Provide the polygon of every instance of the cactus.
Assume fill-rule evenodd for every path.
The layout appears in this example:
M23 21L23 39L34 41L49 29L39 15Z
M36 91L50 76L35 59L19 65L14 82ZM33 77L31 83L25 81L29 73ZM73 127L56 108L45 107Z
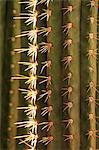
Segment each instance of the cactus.
M16 55L11 55L11 82L11 88L17 91L14 95L10 89L10 100L11 102L9 106L10 114L23 110L27 117L22 117L20 122L15 120L20 117L16 115L9 119L8 118L9 125L8 129L9 129L8 135L10 138L14 137L10 144L8 141L8 149L18 149L19 147L15 145L15 139L18 139L19 143L25 145L21 148L36 150L43 149L54 150L58 149L59 150L97 150L99 147L98 136L98 97L99 91L98 84L99 80L98 78L99 70L98 52L97 48L99 38L98 33L99 29L98 17L98 0L74 0L65 0L61 1L53 0L31 0L27 1L19 1L19 3L14 2L14 7L18 9L19 13L14 15L14 20L16 23L16 28L12 28L15 35L15 42L12 42L13 53ZM19 66L14 69L12 63L17 63L24 70L19 72ZM21 98L18 91L20 91L26 101L19 102ZM26 26L20 26L20 21L25 22ZM22 132L19 134L18 132L22 131L24 127L26 133ZM19 86L19 80L24 81ZM11 131L12 124L15 125ZM22 40L21 48L19 47ZM13 103L13 99L17 100ZM16 125L19 131L16 130ZM20 7L22 11L20 14ZM20 61L20 54L22 59Z
M62 2L56 0L51 3L50 4L48 8L52 12L47 24L47 25L52 27L50 34L48 36L47 41L52 44L52 46L50 50L47 54L47 60L50 61L51 61L51 67L47 69L48 75L49 76L51 76L51 85L50 85L46 88L49 90L51 90L51 95L48 101L48 105L51 105L52 107L52 111L49 117L48 118L51 122L52 120L53 125L50 130L49 133L52 137L53 141L48 145L48 149L62 149L62 138L63 140L61 127L62 115L62 109L61 90L62 87L61 84L62 77L61 76L62 69L61 68L61 63L60 59L62 56L61 51L62 53L62 35L61 31L62 21L61 15L62 15L61 9L62 5ZM58 39L54 37L58 37L59 35L59 38ZM59 20L58 23L57 20L58 20ZM57 23L56 25L56 21ZM58 115L59 114L61 115Z
M98 77L99 71L99 65L97 65L97 85L99 85L99 75ZM98 102L97 100L96 103L96 115L97 117L99 113L98 108ZM98 28L97 29L97 33L99 33L99 23L97 21ZM98 139L96 139L96 147L98 147ZM96 98L98 100L99 99L99 95L97 93ZM99 49L97 49L97 53L99 53ZM97 130L98 128L98 123L96 126ZM99 8L98 10L98 17L99 15ZM98 40L97 45L98 45L99 45L99 41ZM99 86L97 89L99 90ZM98 48L99 46L97 46ZM98 21L99 21L99 20L98 19ZM98 56L98 58L99 58L99 57ZM97 61L97 63L98 63L98 62Z
M63 53L64 53L62 61L64 65L63 73L64 75L63 91L63 109L64 107L63 114L63 121L65 128L63 132L64 136L64 141L67 141L67 149L80 149L80 72L80 64L79 60L80 52L80 38L79 40L80 34L80 30L79 32L80 26L80 5L79 0L77 1L70 0L72 1L68 2L70 1L66 2L64 1L63 7L63 11L64 15L63 20L64 42L63 47L64 45ZM63 149L66 149L66 143L63 143L64 145ZM77 2L77 7L76 5Z
M81 96L81 129L82 127L81 136L81 142L83 141L82 147L81 147L82 149L87 148L92 149L96 149L96 143L97 131L96 127L97 117L95 111L96 106L95 102L96 98L96 93L98 93L97 86L97 71L96 67L97 61L97 42L98 38L97 29L97 5L98 5L97 1L92 1L88 2L82 2L82 14L81 31L81 42L82 40L81 45L81 68L82 66L81 75L81 94L83 97ZM83 119L86 120L86 128L84 125L82 126ZM82 130L85 134L87 131L87 137L84 138L84 134L82 134ZM87 7L86 8L85 11L83 11L83 6ZM85 99L87 99L87 101L82 101ZM83 28L85 27L86 29ZM82 60L84 59L85 61ZM82 75L83 73L83 77ZM83 82L82 80L83 78ZM87 85L87 89L86 87ZM83 90L82 88L83 86ZM84 45L83 43L84 42ZM83 107L84 106L86 107ZM86 140L83 140L84 139Z
M16 125L15 127L14 123L17 122L18 118L18 111L17 111L19 96L19 90L18 92L19 86L19 81L10 80L10 88L9 92L10 96L9 97L9 116L8 114L9 119L8 126L8 149L10 150L11 148L14 149L16 148L16 142L14 138L12 137L16 136L17 131L16 129ZM18 44L20 47L20 39L15 39L15 33L16 35L17 31L20 31L20 19L19 21L13 20L13 17L12 20L13 22L11 28L13 28L12 32L14 33L12 33L11 42L12 44L10 50L11 48L11 65L10 63L11 76L13 76L19 73L19 67L20 66L16 65L19 60L20 62L20 54L16 55L15 56L15 52L13 50ZM20 9L20 8L17 2L16 1L9 3L10 7L11 5L13 9L12 11L13 15L17 15L17 12L19 15ZM16 108L16 114L14 111Z
M0 1L0 29L1 37L2 37L0 41L0 122L3 122L3 124L5 120L4 118L8 119L7 118L7 111L4 115L4 111L3 109L5 106L5 102L2 101L2 98L4 98L3 93L3 88L5 89L4 85L3 84L4 79L3 74L4 73L3 66L5 64L4 57L4 53L3 49L5 49L4 40L5 42L4 30L5 32L5 19L4 21L6 11L4 10L3 12L3 10L5 6L5 1ZM0 127L3 129L3 133L1 129L1 135L2 135L4 136L0 136L0 141L3 141L2 144L0 142L0 147L2 150L2 147L6 147L6 143L7 143L5 139L6 139L7 135L6 129L7 127L5 124L3 127L2 123Z

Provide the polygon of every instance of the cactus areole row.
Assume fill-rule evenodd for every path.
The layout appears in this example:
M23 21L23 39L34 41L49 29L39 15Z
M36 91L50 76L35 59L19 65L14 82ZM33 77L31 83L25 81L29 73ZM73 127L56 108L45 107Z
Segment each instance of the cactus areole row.
M19 144L23 144L30 150L99 150L99 138L98 109L99 105L97 95L99 94L97 82L98 72L97 74L98 58L98 42L99 38L98 29L99 25L98 14L98 0L52 0L29 0L27 1L22 1L18 2L18 5L25 5L25 10L17 16L15 14L14 18L16 21L20 20L24 20L26 25L27 30L23 30L15 36L15 39L23 37L23 38L27 37L28 41L28 47L15 48L13 52L21 53L25 52L28 61L19 61L18 64L25 66L25 75L21 73L16 75L12 77L12 80L24 80L24 84L27 88L19 88L19 91L25 95L24 98L27 102L27 106L18 106L18 111L23 110L25 113L28 119L17 122L14 124L18 127L27 129L27 134L21 135L17 135L13 138L19 139Z

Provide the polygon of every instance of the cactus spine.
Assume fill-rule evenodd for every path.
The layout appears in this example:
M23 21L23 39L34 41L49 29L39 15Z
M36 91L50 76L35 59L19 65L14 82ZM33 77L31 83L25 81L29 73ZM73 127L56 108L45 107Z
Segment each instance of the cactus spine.
M38 78L43 79L38 84L47 83L45 93L39 95L38 100L42 99L47 94L47 98L42 102L47 103L46 107L42 108L41 116L48 114L48 122L43 122L36 125L36 130L38 125L42 125L46 124L44 128L47 126L50 127L51 130L48 129L48 136L42 137L39 143L44 143L44 145L49 144L48 149L58 149L56 148L63 149L68 148L72 150L80 149L80 129L84 129L81 131L81 142L83 136L89 139L83 144L83 148L87 147L88 149L95 148L96 138L93 139L93 134L97 135L96 134L96 128L95 104L91 103L86 104L86 100L84 102L80 101L80 91L81 93L81 98L90 100L91 97L95 99L96 91L96 53L97 55L96 48L97 41L96 34L96 24L93 24L93 19L97 16L95 4L97 4L93 1L89 1L88 4L85 1L86 8L85 16L83 14L83 10L81 15L89 19L90 20L86 20L85 24L88 28L83 31L82 26L82 21L81 24L81 29L80 26L80 10L80 0L74 1L69 1L63 2L63 13L64 13L63 17L64 37L63 47L62 48L62 34L60 29L62 24L61 17L62 2L53 1L53 5L49 0L46 4L47 8L42 14L38 15L35 10L36 8L36 4L40 4L40 5L46 1L41 1L37 3L27 3L33 6L33 14L35 19L31 21L31 18L25 22L28 24L33 23L33 28L29 31L23 31L21 35L15 37L22 37L27 35L30 42L34 42L29 46L37 46L37 36L40 35L47 36L47 43L43 42L39 43L39 52L43 53L47 53L47 58L46 62L42 62L43 66L41 72L41 74L47 65L47 76L40 76L36 74L36 68L34 74L31 70L29 76L25 76L21 75L16 79L29 79L25 82L29 85L29 95L31 90L37 91L36 86ZM37 143L38 135L37 131L26 136L30 136L24 140L28 141L30 137L31 146L35 149ZM87 130L85 130L84 125L80 127L80 107L81 109L81 116L83 121L82 111L84 108L83 103L86 107L85 115L86 121L88 123ZM39 16L41 20L47 17L46 22L47 20L47 27L42 27L38 30L36 27L37 16ZM62 80L61 71L61 62L64 64L63 75L65 78L63 85L62 91L63 95L63 102L61 95L61 78ZM62 130L60 130L61 125L62 121L62 115L63 113L63 121L65 125L65 129L63 131L64 134L62 138ZM86 65L86 70L85 72L88 78L85 77L84 83L82 80L83 69ZM32 57L32 63L37 63L37 52ZM34 110L36 104L35 102L32 109L34 118L35 120L37 108ZM80 88L80 65L81 67L81 91ZM83 90L85 84L88 84L88 88L85 90ZM30 62L30 66L25 70L33 69ZM27 65L26 62L18 62L21 64ZM83 46L82 41L85 40L85 44ZM61 51L63 54L63 59L61 60L60 59L62 56ZM81 53L81 65L79 57ZM83 57L87 60L83 63ZM62 102L63 106L64 112L62 113ZM81 30L81 42L80 39L80 28ZM55 23L59 20L57 27ZM27 17L22 17L19 19L24 19ZM60 36L57 40L58 35L60 32ZM93 67L94 73L91 72ZM82 9L84 3L82 1ZM26 98L32 98L28 97L28 93ZM81 52L79 51L81 47ZM81 102L81 107L79 106ZM33 124L33 129L35 128ZM84 146L86 142L86 146ZM64 136L64 143L63 141ZM37 139L34 138L37 137Z
M24 109L27 115L28 117L29 115L29 121L17 122L18 127L26 127L30 130L29 131L27 135L16 136L15 138L25 138L19 143L23 143L25 144L30 148L34 150L35 150L37 146L38 136L38 126L43 124L46 122L42 123L38 123L36 119L37 111L37 100L39 100L44 96L47 94L42 94L37 98L38 91L37 88L37 82L38 78L41 78L42 81L39 82L39 84L47 83L48 85L50 82L50 77L37 75L37 68L38 64L37 62L38 50L41 51L41 53L45 52L45 48L44 47L46 46L44 42L38 43L37 41L38 35L40 35L47 36L51 30L51 28L50 27L46 28L46 27L37 28L37 18L39 17L43 18L43 16L42 15L38 15L38 13L36 10L37 5L43 3L43 1L38 2L36 0L32 2L19 2L22 3L26 3L28 4L26 8L26 9L31 7L32 9L33 10L29 12L31 13L21 13L22 16L18 17L14 17L14 19L27 19L25 23L28 25L32 24L32 29L28 31L22 31L22 33L18 35L16 35L16 38L25 37L23 36L28 36L29 44L29 48L14 49L18 52L18 53L26 51L28 51L29 61L30 62L19 62L17 63L22 64L28 66L25 70L26 71L30 70L29 71L29 75L27 76L23 75L19 75L15 77L12 77L12 79L17 79L28 80L25 82L28 86L29 84L28 89L21 89L19 90L23 92L21 93L26 93L25 99L29 101L28 107L18 107L18 109ZM41 115L44 116L47 114L49 114L52 109L52 106L48 106L41 109L42 110ZM44 145L47 145L50 141L49 137L40 137L39 143L44 143ZM46 64L45 64L41 70L41 74L44 68L45 68ZM44 11L45 11L44 15L47 15L48 11L47 13L45 9ZM49 3L49 1L47 1L47 6ZM41 49L39 50L39 48L41 44ZM42 46L42 43L43 44L45 45ZM46 102L47 98L45 101Z
M38 49L37 36L38 32L37 25L37 16L38 14L36 9L37 5L37 1L36 0L32 2L30 1L24 2L20 2L21 4L25 3L27 4L26 9L30 9L31 10L27 12L29 13L20 13L20 14L19 18L18 16L14 17L14 19L26 19L25 23L28 25L31 25L32 23L31 30L27 31L22 31L22 34L17 35L16 38L21 37L28 36L29 44L28 42L29 47L27 48L15 49L18 53L28 51L27 56L29 56L29 62L17 62L21 65L24 65L28 67L24 70L27 71L29 71L29 75L28 76L20 75L16 76L18 77L12 77L12 79L24 79L28 81L24 82L28 85L28 89L20 89L21 92L25 94L26 94L25 98L28 102L28 106L26 107L18 107L19 110L22 109L26 112L26 114L28 117L28 121L17 122L18 127L23 127L28 128L28 133L25 135L16 136L16 138L22 138L21 142L19 143L23 143L28 146L29 149L35 150L37 145L38 134L37 132L38 128L38 124L36 119L37 109L36 100L37 102L37 78L38 80L37 73L37 65L38 67L37 58Z

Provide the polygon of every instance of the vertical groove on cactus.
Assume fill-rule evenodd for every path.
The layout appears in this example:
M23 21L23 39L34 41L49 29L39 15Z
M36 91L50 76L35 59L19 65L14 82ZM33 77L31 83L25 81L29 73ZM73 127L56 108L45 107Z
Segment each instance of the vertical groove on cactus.
M44 142L43 144L43 140L47 135L47 126L48 128L47 123L48 123L47 120L48 116L46 115L48 115L47 113L44 117L42 113L44 106L45 107L47 107L47 97L48 97L46 89L46 83L40 84L38 82L38 96L39 94L37 101L37 105L39 106L38 110L37 119L39 123L38 130L38 134L39 138L37 146L37 149L43 149L45 150L46 148L46 146ZM38 70L37 74L41 76L47 76L46 73L46 53L47 53L45 49L46 41L46 36L40 35L38 38L39 47L38 56ZM45 27L46 27L46 16L47 18L46 6L45 2L43 3L38 5L37 8L38 13L39 11L38 18L38 23L37 21L38 28ZM41 80L42 79L38 80L41 81Z
M51 77L46 74L46 79L47 79L45 84L43 84L43 90L41 90L42 92L38 99L42 99L42 100L44 104L40 104L42 105L41 112L41 114L43 118L42 117L42 122L40 123L41 127L42 133L44 132L44 134L42 134L41 139L39 142L42 143L43 147L43 149L45 148L46 150L46 146L52 141L52 137L48 135L47 137L47 134L50 129L52 125L52 121L51 123L48 119L48 116L51 112L52 111L52 107L51 105L47 105L48 102L51 95L51 90L50 90L47 88L50 83L51 85ZM51 10L48 9L48 7L50 2L49 0L47 1L43 1L39 2L42 3L46 6L44 10L43 8L40 15L39 14L41 22L44 18L45 23L44 25L45 29L49 30L48 31L45 38L44 39L44 35L40 44L40 48L39 52L40 52L42 56L41 57L43 58L40 58L42 66L41 69L40 74L44 74L45 73L47 68L51 66L51 61L47 61L46 57L45 56L50 49L51 47L51 43L48 43L46 39L48 34L51 32L51 27L49 26L45 26L47 25L47 21L48 21L51 15ZM39 23L42 24L42 23L43 22ZM43 60L45 59L46 61ZM40 6L42 6L41 4Z
M96 65L97 61L97 38L98 40L97 33L97 22L96 24L97 12L98 8L97 7L97 2L93 0L88 0L88 2L86 1L82 1L82 9L81 13L82 17L81 22L81 70L82 68L81 73L81 144L82 142L81 148L83 149L87 148L88 149L96 149L96 136L97 138L96 122L95 104L97 89L97 81L96 83L97 75ZM84 125L83 122L86 122Z
M80 28L80 1L78 0L74 1L74 0L69 1L69 0L66 2L65 0L63 3L63 26L64 38L64 42L63 46L64 46L63 52L64 56L63 57L62 62L64 66L63 72L64 80L62 91L63 101L63 121L64 127L63 131L64 141L64 150L67 149L73 150L80 149L80 78L79 74L80 72L79 65L80 39L79 41L80 34L79 36Z
M14 124L17 120L17 109L16 109L18 105L19 96L18 91L19 85L19 81L10 80L10 89L9 93L10 97L9 104L9 118L8 133L8 150L12 149L15 150L16 146L16 142L14 138L12 138L16 136L16 126ZM20 59L20 55L15 55L15 52L13 50L18 44L20 47L20 39L15 39L14 37L16 33L20 31L20 21L21 20L17 21L14 20L12 25L13 31L11 40L12 44L11 51L11 65L10 63L11 76L14 76L19 73L19 66L15 64L17 64L17 63ZM18 1L14 1L13 4L13 11L13 15L17 15L20 11L20 8L17 2ZM13 111L16 110L16 113Z
M49 132L50 138L52 141L48 146L48 148L49 150L62 149L62 136L61 125L62 115L62 111L61 107L62 107L61 90L61 61L60 63L62 48L62 39L61 26L62 22L61 17L62 13L61 12L62 6L62 2L60 1L55 0L48 6L49 10L51 10L51 16L47 24L49 26L51 26L51 33L49 34L47 39L49 44L51 47L50 51L48 51L47 57L48 61L51 61L51 67L47 69L48 75L51 76L51 85L48 86L48 90L51 90L51 95L47 104L52 106L52 111L49 116L49 120L53 123L53 125L50 130Z

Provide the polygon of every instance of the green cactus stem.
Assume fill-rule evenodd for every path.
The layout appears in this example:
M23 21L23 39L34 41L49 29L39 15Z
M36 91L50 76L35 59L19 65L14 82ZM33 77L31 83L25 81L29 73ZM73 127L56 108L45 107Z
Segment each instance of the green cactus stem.
M8 119L9 117L8 130L8 144L7 142L8 148L6 149L10 150L11 149L15 150L16 148L16 140L13 138L15 137L17 132L16 125L13 123L17 122L18 118L18 111L17 111L19 96L19 81L17 80L10 80L10 85L9 96L10 94L9 99L9 114ZM10 68L11 76L16 76L14 75L19 74L20 70L19 71L19 66L17 64L19 60L20 62L20 54L15 55L14 48L21 46L20 45L20 39L15 39L15 34L20 31L20 20L13 20L13 18L10 18L12 23L10 29L12 33L11 41L11 45L10 49L11 53L11 61ZM12 4L13 9L12 11L13 15L12 17L20 13L20 4L19 6L18 1L14 0L16 1L11 2L10 5L11 3L10 8ZM15 112L16 109L16 114Z
M2 67L3 63L2 65L2 60L4 45L3 46L4 42L4 28L5 22L4 21L5 11L2 11L5 6L5 2L4 2L1 0L0 3L0 13L1 11L0 16L0 31L2 39L0 42L0 50L1 48L0 55L0 111L1 109L1 98L2 100L1 96L2 82L2 74L1 74L3 66ZM1 112L0 114L0 121L1 119Z
M62 108L61 89L61 63L60 58L61 60L62 44L62 35L61 30L60 30L62 25L62 21L61 17L62 13L61 8L62 10L62 2L60 1L54 0L54 1L50 3L49 10L53 11L52 12L51 18L50 16L47 26L51 26L51 32L48 37L48 43L51 43L52 45L51 50L48 52L47 57L48 62L50 59L51 63L51 68L48 69L48 75L51 76L51 85L47 88L52 91L50 99L48 101L48 105L52 105L53 110L52 111L50 114L49 119L50 120L53 122L53 127L52 125L50 132L49 130L49 134L53 137L52 143L51 141L49 145L48 144L48 148L49 150L62 149L62 133L61 128L62 112Z
M81 149L94 149L92 150L96 149L96 139L97 135L96 126L96 117L95 109L96 105L95 104L97 89L97 81L96 83L97 75L96 65L97 61L97 20L97 12L98 10L97 5L98 7L97 1L89 0L87 1L82 1L81 16L82 17L81 20L81 144Z
M63 130L64 141L63 145L64 145L63 149L76 150L80 149L80 74L79 76L80 71L79 67L80 67L79 61L80 43L80 38L79 40L80 34L80 2L79 0L73 1L75 0L68 1L70 0L66 1L68 2L64 1L63 6L63 24L64 38L64 42L63 47L64 45L63 54L64 55L62 61L62 62L64 66L63 72L64 76L63 91L63 109L64 107L63 116L63 122L65 126L65 127Z
M5 113L4 108L6 107L5 104L6 106L5 101L6 101L4 96L3 95L5 92L5 87L3 83L5 79L3 78L5 77L3 73L4 73L5 56L5 31L6 33L5 28L5 18L6 10L4 9L6 6L6 2L2 0L0 2L0 32L1 36L0 45L0 124L1 124L0 128L1 132L0 141L3 141L1 142L0 143L0 149L6 148L7 145L6 144L7 131L6 130L7 126L5 125L4 124L5 120L7 120L7 111L5 114L4 111Z
M0 26L2 30L1 32L3 38L0 41L1 51L4 46L4 52L0 52L3 62L0 66L0 71L3 70L2 77L0 75L0 83L2 81L2 86L3 92L1 104L2 108L1 112L2 114L2 130L1 134L3 143L2 149L15 150L15 149L48 150L98 150L99 146L98 115L99 85L99 81L98 77L99 71L98 52L97 48L99 37L98 33L99 31L98 7L98 0L44 0L28 0L20 1L15 0L11 2L6 2L6 16L5 16L7 27L5 30L4 23ZM2 0L2 5L2 9L5 4ZM0 15L3 20L3 11ZM19 86L19 80L22 79L20 83L20 89ZM20 95L18 91L22 92L22 96ZM12 9L13 13L14 18L12 17ZM2 32L4 29L5 36ZM24 145L16 144L17 142ZM15 142L15 138L19 140ZM13 18L13 22L12 23L11 17ZM10 75L12 76L10 81ZM15 129L17 124L17 130ZM2 41L4 38L5 42Z

